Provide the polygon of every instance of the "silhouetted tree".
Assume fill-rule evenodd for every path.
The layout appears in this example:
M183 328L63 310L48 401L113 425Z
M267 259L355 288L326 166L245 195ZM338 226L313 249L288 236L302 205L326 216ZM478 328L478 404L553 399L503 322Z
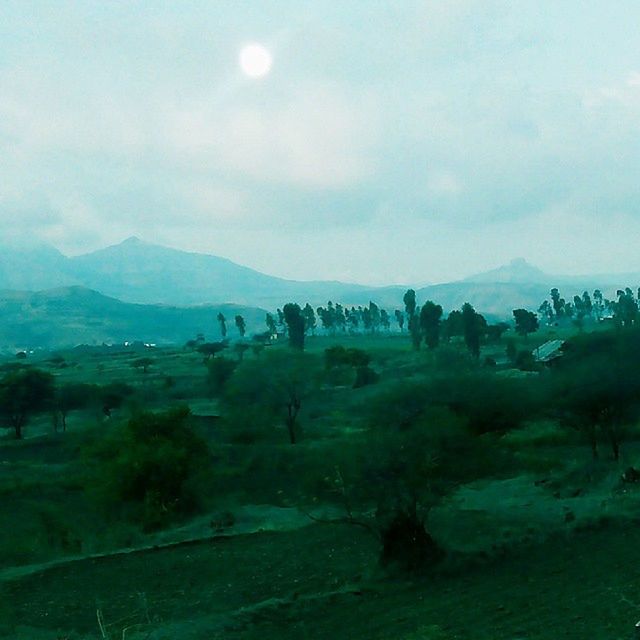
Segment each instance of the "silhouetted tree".
M480 352L480 342L484 327L486 327L486 322L482 316L476 312L471 304L465 303L461 309L465 344L472 355L478 359Z
M244 337L245 335L246 330L246 326L244 318L240 315L236 315L235 318L235 324L239 332L241 337Z
M422 307L420 313L420 323L426 344L431 350L438 346L440 335L440 324L443 311L442 307L436 304L431 301L427 301Z
M51 373L35 369L23 369L6 375L0 382L0 417L5 419L14 430L16 439L23 439L23 429L32 415L48 408L54 400L54 379Z
M317 323L316 319L316 315L312 307L311 307L308 302L302 310L302 313L304 321L304 327L306 333L310 331L315 334L315 330Z
M226 320L224 315L220 311L217 316L217 319L220 327L220 331L223 338L225 338L227 334Z
M513 311L516 327L516 332L526 338L531 333L537 331L539 327L538 320L535 313L524 309L515 309Z
M268 328L269 334L271 336L273 336L277 335L277 329L275 320L272 314L268 313L266 315L266 324Z
M283 310L285 321L288 328L289 340L290 346L301 351L304 350L305 328L305 321L300 308L298 304L294 303L288 303L284 306Z

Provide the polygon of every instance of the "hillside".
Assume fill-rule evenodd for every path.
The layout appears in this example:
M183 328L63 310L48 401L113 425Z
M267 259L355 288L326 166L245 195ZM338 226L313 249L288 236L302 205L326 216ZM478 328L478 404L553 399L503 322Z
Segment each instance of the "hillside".
M28 292L0 291L0 349L42 348L86 344L118 343L137 340L161 344L182 343L200 333L211 339L220 339L219 328L216 316L221 311L227 319L230 336L236 333L233 321L235 315L240 314L244 317L249 331L263 329L265 312L258 308L233 305L202 306L185 308L156 305L142 305L123 302L82 287L71 287L32 293Z
M327 281L294 281L267 275L217 256L182 251L144 242L133 236L120 244L76 257L66 257L52 247L42 246L26 249L5 246L0 254L0 290L40 290L75 285L92 289L124 301L145 304L193 305L231 303L275 308L290 300L303 299L317 306L331 299L356 299L358 293L369 289L364 286Z

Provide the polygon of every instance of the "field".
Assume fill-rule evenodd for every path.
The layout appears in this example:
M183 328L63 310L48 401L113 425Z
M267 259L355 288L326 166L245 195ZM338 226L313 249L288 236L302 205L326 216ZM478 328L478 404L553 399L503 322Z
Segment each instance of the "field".
M307 338L305 366L314 372L300 415L297 442L293 447L281 422L240 431L227 395L212 387L202 355L190 349L97 348L30 355L27 364L52 373L58 386L87 383L103 388L115 383L128 384L132 391L108 418L97 404L68 412L66 431L54 431L51 411L32 416L22 440L13 439L10 429L0 443L0 570L0 637L34 639L284 638L467 639L631 638L640 615L640 529L640 487L621 480L624 470L640 466L640 440L635 422L626 428L619 461L612 461L604 438L596 461L582 433L561 427L545 414L524 416L516 428L489 429L469 441L473 449L440 448L442 460L462 460L464 469L452 471L449 461L429 482L447 481L428 511L428 530L447 552L444 560L416 573L381 567L379 539L357 521L372 517L371 487L356 482L378 459L377 439L369 440L372 419L391 420L404 409L388 410L380 399L398 397L399 389L438 381L442 371L471 380L513 381L529 390L551 374L514 368L505 357L505 342L483 346L480 363L491 357L497 365L468 364L463 344L455 341L434 351L413 351L407 335L319 336ZM141 411L162 411L181 403L190 407L189 425L210 448L207 466L198 479L198 509L149 526L133 511L106 511L91 479L100 463L94 448L108 441ZM338 345L367 352L376 378L354 389L354 371L347 366L328 372L322 365L325 349ZM288 347L277 344L264 353L247 351L236 369L256 373L265 362L274 367ZM569 328L517 339L518 349L530 349L550 338L574 336ZM146 374L136 362L143 356L152 359ZM271 409L267 402L259 414L266 424ZM397 442L384 440L383 449Z

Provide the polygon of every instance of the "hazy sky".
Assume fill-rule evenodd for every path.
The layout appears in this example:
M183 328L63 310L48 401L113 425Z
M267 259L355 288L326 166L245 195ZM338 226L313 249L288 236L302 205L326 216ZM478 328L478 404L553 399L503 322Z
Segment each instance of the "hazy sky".
M135 234L149 241L220 255L275 275L305 279L339 279L366 283L433 282L457 278L522 256L549 272L640 271L640 3L636 0L339 0L229 0L189 2L1 0L0 5L0 239L40 238L71 254L111 244ZM243 76L237 61L242 46L255 40L270 49L273 59L271 73L257 80Z

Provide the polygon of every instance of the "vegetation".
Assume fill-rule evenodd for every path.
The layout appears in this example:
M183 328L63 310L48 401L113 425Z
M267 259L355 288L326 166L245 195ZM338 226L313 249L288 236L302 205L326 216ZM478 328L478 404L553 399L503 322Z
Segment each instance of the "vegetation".
M640 332L633 309L637 297L625 289L610 306L597 291L566 303L558 290L537 313L516 308L512 323L488 321L468 304L447 313L433 300L420 305L409 289L392 329L389 314L372 301L365 307L346 307L332 301L319 308L289 302L266 318L266 331L239 335L214 342L199 334L185 349L132 346L120 349L97 347L11 357L0 363L0 417L9 434L1 443L0 487L2 516L15 522L16 530L0 534L0 555L5 565L23 565L138 547L226 536L223 546L180 546L149 551L137 570L147 581L159 567L182 566L195 554L213 585L231 584L257 608L273 597L290 613L293 628L331 597L340 611L343 593L377 588L381 602L405 597L396 583L386 582L386 575L429 575L428 582L455 591L472 565L475 579L489 585L526 548L553 572L555 559L567 556L565 546L589 544L611 526L611 535L636 517L638 507L640 391L634 369L640 356ZM219 628L225 637L247 637L272 625L279 636L289 637L282 618L227 618L240 608L216 591L227 611L188 614L204 635ZM415 618L404 635L432 628L455 630L433 592L419 582L411 589L430 606L430 619ZM95 600L91 619L69 614L56 628L96 635ZM17 599L6 612L9 638L24 618ZM105 606L102 614L113 638L122 636L119 617ZM544 343L562 344L554 358L545 362L535 355ZM164 626L150 615L136 622L146 633ZM180 607L186 601L178 589L157 595ZM137 565L140 550L121 562L119 572ZM15 594L31 585L28 576L15 581ZM51 573L51 594L67 588ZM35 589L32 607L48 607ZM318 630L331 623L331 617L317 617ZM116 590L112 597L126 609L126 599ZM269 588L258 572L272 576Z

